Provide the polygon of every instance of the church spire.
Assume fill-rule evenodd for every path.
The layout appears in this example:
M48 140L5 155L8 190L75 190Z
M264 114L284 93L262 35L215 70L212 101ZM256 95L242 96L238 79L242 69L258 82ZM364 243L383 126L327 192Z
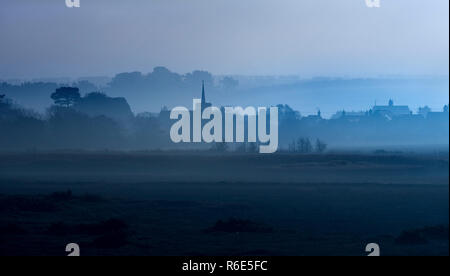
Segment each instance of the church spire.
M204 81L202 81L202 96L201 103L202 111L207 108L213 105L210 105L212 104L206 102L205 87Z
M204 81L202 81L202 96L201 103L204 104L206 103L205 89L204 85Z

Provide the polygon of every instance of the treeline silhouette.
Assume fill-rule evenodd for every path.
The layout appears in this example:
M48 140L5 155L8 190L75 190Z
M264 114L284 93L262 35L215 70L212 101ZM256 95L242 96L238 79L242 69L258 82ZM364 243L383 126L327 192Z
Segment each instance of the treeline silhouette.
M121 97L126 94L127 101L138 111L154 110L158 110L163 106L168 104L173 105L185 105L192 102L192 98L198 97L199 85L203 80L209 92L220 93L224 95L231 91L235 90L239 85L239 81L229 76L219 77L215 77L208 71L197 70L183 74L175 73L164 67L159 66L154 68L151 73L132 72L120 73L115 76L106 83L96 82L94 78L82 79L72 82L63 79L59 80L43 80L13 84L6 82L0 82L0 91L7 94L22 105L39 110L45 110L52 102L49 95L59 87L77 87L82 95L92 92L100 90L112 97Z
M22 106L42 112L52 104L50 96L58 87L67 86L79 88L82 95L95 91L101 91L112 97L125 97L135 113L150 111L159 111L162 106L191 106L193 97L199 98L199 86L204 79L209 101L218 104L240 106L261 106L286 103L305 114L312 114L319 108L325 110L327 117L332 116L331 112L342 108L355 111L364 110L378 100L387 100L392 97L401 102L412 104L423 103L435 107L448 103L448 77L410 77L406 78L398 77L362 78L314 78L306 79L299 76L222 76L214 75L207 71L197 70L187 73L176 73L162 66L154 68L150 73L132 72L120 73L112 77L90 77L80 78L74 81L67 78L59 78L41 79L25 82L18 80L0 81L0 92L7 95Z
M168 149L200 149L221 152L231 151L238 152L257 152L257 144L231 144L219 143L211 145L207 144L175 144L170 141L169 132L173 122L169 117L170 111L164 107L159 113L133 113L127 100L122 97L112 97L100 92L83 93L78 87L55 87L52 93L47 96L51 105L44 113L38 113L15 104L4 95L0 95L0 150L65 149L94 150L145 150ZM312 153L322 153L331 148L339 148L399 146L448 146L449 130L448 106L445 106L442 112L427 111L423 114L408 114L400 116L391 116L371 111L355 113L338 112L339 116L332 119L323 119L319 111L317 115L303 116L288 105L279 105L279 150L305 154ZM205 77L201 72L197 77L191 75L189 80L171 76L181 82L192 82L191 86L197 86L197 98L199 93L198 89L200 81L195 85L196 78ZM397 107L392 103L391 109L395 111ZM90 89L86 83L84 89Z
M92 150L123 149L154 149L163 146L168 143L160 130L157 120L151 117L134 116L126 100L122 98L111 98L98 92L90 93L81 98L78 88L69 87L57 88L52 95L55 104L48 108L44 116L16 105L4 97L0 97L0 150L67 149Z

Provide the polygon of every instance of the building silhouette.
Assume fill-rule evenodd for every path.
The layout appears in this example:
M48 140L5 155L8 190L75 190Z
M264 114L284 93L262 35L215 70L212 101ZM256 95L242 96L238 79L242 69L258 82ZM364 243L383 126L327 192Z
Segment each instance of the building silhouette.
M412 112L409 108L408 106L397 106L395 105L393 99L389 100L389 104L386 106L381 106L377 105L373 107L372 111L373 115L378 115L384 117L388 119L392 119L396 117L404 116L408 116L412 114Z
M201 108L202 112L207 108L212 106L212 104L207 102L206 100L205 89L205 85L203 80L202 83L202 93L201 104Z

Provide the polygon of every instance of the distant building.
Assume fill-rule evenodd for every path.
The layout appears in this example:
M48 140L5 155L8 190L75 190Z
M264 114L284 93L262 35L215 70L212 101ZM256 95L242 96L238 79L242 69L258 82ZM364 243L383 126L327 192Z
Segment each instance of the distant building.
M425 118L427 117L430 112L432 112L431 108L427 107L429 106L423 106L425 107L420 107L418 113L419 114L423 116Z
M355 112L355 111L350 112L346 112L344 109L343 111L339 111L334 114L331 118L332 119L340 119L345 117L354 119L358 119L364 117L369 113L364 111L359 111Z
M396 117L406 116L410 116L412 113L408 106L398 106L394 105L394 103L392 99L389 101L389 105L385 106L374 106L372 110L372 114L375 115L384 117L388 119L392 119Z
M315 123L319 122L323 120L320 109L317 113L317 115L310 115L306 117L303 117L302 120L310 123L314 122Z
M430 120L439 121L439 120L443 121L444 120L448 120L449 118L449 114L448 105L447 105L443 107L443 112L429 112L427 116L427 119Z

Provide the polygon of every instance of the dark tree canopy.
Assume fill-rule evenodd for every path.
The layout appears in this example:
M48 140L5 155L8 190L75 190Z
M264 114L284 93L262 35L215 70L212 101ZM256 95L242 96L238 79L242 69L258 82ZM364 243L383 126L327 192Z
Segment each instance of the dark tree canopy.
M113 119L117 121L122 122L130 120L134 117L134 115L128 103L125 98L113 98L109 97L105 94L97 92L92 92L79 99L73 106L74 109L94 117L99 116L105 116Z
M4 95L0 94L0 104L3 105L8 103L7 98L6 100L6 95Z
M58 105L68 107L69 107L73 105L81 99L80 93L78 88L70 87L63 87L56 89L56 90L51 96L57 106Z
M221 83L224 89L231 90L232 90L238 87L239 83L239 81L234 79L235 78L229 77L224 77L221 81Z

